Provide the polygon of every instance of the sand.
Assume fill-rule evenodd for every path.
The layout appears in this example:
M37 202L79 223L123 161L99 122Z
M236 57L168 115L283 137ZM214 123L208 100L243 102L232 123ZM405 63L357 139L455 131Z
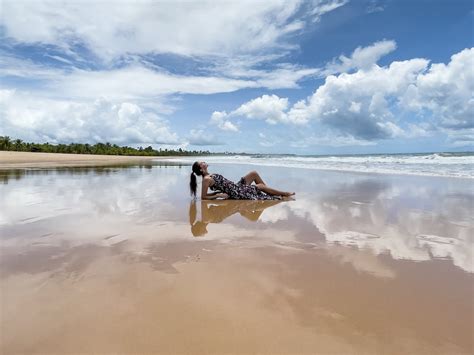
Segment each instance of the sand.
M105 354L399 354L468 354L473 352L473 239L471 182L454 179L307 171L303 169L258 168L267 183L278 188L296 190L296 200L287 202L263 201L192 201L188 192L189 166L158 165L154 163L117 167L62 169L5 170L1 172L0 210L0 353L11 354ZM253 166L231 165L212 165L209 170L236 180Z
M107 155L68 154L52 153L40 153L4 151L0 151L0 169L35 168L65 167L86 166L98 166L124 164L131 164L141 162L148 162L155 159L166 158L166 157L117 156Z

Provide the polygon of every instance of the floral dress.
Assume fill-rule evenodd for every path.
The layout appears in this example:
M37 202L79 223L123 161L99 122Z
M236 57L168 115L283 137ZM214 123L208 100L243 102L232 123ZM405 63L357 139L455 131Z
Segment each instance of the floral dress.
M279 199L278 197L269 195L264 192L260 190L254 185L250 185L246 184L245 179L242 177L237 184L227 179L219 174L211 174L215 184L210 187L212 191L220 191L227 194L229 197L229 199L240 200L272 200Z

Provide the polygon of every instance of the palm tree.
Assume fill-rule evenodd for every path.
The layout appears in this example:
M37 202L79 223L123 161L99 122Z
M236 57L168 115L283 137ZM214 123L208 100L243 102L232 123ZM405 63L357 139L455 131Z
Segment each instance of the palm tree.
M14 142L14 149L17 151L22 151L23 149L23 141L20 139L16 139Z
M11 140L9 136L0 136L0 150L9 150L9 149L11 146Z

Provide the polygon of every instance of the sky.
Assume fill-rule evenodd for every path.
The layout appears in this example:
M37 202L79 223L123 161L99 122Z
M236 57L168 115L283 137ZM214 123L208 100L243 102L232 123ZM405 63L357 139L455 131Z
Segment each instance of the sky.
M120 145L228 152L314 154L400 153L474 150L474 6L472 0L384 0L240 1L85 1L0 0L0 134L32 142L69 143L109 142Z

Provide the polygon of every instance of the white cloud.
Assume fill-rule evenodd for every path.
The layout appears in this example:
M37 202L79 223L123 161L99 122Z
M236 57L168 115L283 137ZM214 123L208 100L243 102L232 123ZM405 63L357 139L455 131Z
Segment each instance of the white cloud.
M176 108L167 104L179 94L210 94L231 92L247 88L297 88L300 80L317 74L319 70L286 63L271 64L299 47L292 40L311 21L347 3L339 0L324 0L308 3L303 1L227 2L158 2L147 0L132 3L124 1L98 2L87 0L60 3L47 0L28 2L3 0L0 21L7 51L2 51L0 59L0 78L7 78L17 88L28 88L29 94L18 92L8 101L2 103L2 130L15 137L55 141L104 139L115 142L156 141L155 135L166 142L175 142L177 138L153 112L169 114ZM197 63L198 74L182 74L170 73L157 66L153 58L160 54L180 55L182 60ZM127 126L127 115L135 117L140 122L160 122L157 127L121 127L122 131L109 124L110 136L105 131L93 132L93 115L103 122L119 119ZM40 60L32 60L16 57L15 50L23 45L32 46L44 53ZM213 122L222 130L237 132L240 128L229 120L223 118ZM203 142L195 132L189 137L196 142ZM21 113L21 119L10 116L12 112ZM106 105L98 104L97 98L102 98ZM19 97L26 97L25 102L21 103ZM126 104L136 105L135 110ZM32 131L26 123L32 123ZM265 70L260 66L266 62ZM75 117L69 120L64 117Z
M229 115L224 111L215 111L211 116L210 123L218 126L220 130L238 132L239 128L234 124L226 119Z
M433 64L426 74L418 76L416 82L408 88L403 98L403 103L407 108L419 111L426 109L432 112L437 119L440 126L449 130L461 130L474 128L474 48L470 48L453 55L450 62L446 65L442 63L437 64Z
M396 42L392 40L383 40L366 47L357 47L349 58L343 55L339 56L338 60L333 60L331 63L327 64L324 73L327 75L331 74L347 72L354 69L360 69L365 70L369 69L378 62L380 58L390 53L396 49Z
M243 116L250 119L261 119L271 124L284 123L299 124L303 125L314 119L321 122L359 140L367 140L394 137L403 135L403 130L393 122L394 116L388 102L388 98L401 96L408 85L414 82L418 73L426 69L427 61L420 58L405 62L394 62L387 69L376 66L367 71L360 70L353 74L342 74L338 76L328 76L325 81L307 101L303 100L295 103L290 109L287 98L281 98L276 95L264 95L243 104L238 108L226 115L226 117Z
M300 80L318 73L319 69L304 68L286 64L279 65L276 69L256 70L247 67L242 63L243 67L231 67L227 73L224 66L212 71L214 75L180 75L169 73L160 68L152 69L137 62L119 69L93 71L69 67L67 69L53 68L27 60L6 55L1 55L0 60L0 76L6 76L30 82L42 92L46 91L53 96L69 98L92 99L102 96L111 99L130 99L139 100L154 99L158 95L162 96L176 94L210 94L236 91L247 88L259 88L264 87L270 89L297 88Z
M43 81L54 80L65 74L64 70L56 68L50 68L40 64L38 64L30 60L27 60L13 56L0 53L0 77L13 77L37 81Z
M320 1L310 4L313 8L312 13L308 16L306 11L307 3L300 1L261 1L203 2L158 2L147 0L132 3L124 1L109 2L86 0L70 2L44 1L32 1L27 3L11 0L4 0L2 4L1 24L5 28L7 36L19 42L49 44L71 49L72 45L80 43L102 58L108 60L129 53L170 53L188 56L205 56L209 55L228 56L295 47L288 42L288 37L302 30L308 17L319 18L324 14L344 5L347 1Z
M361 69L352 74L344 73L337 76L331 75L327 77L324 84L319 87L311 97L307 100L306 104L300 103L290 110L289 117L293 115L310 120L317 120L334 129L357 139L368 140L389 138L399 136L403 136L404 132L397 124L393 106L390 102L403 96L409 86L416 82L416 77L427 68L428 62L422 59L413 59L402 62L393 62L389 67L381 67L374 65L369 69L365 70Z
M366 9L366 12L370 14L371 13L375 13L384 11L385 9L384 5L379 2L376 0L371 0Z
M285 67L272 70L264 71L259 72L261 73L255 73L256 75L255 80L258 86L267 88L269 89L296 88L300 87L296 84L302 79L313 76L319 73L321 71L319 69L311 68L300 68L290 65L286 65Z
M402 61L395 61L383 68L375 63L380 57L396 48L395 41L384 41L365 48L358 47L350 58L342 59L338 71L358 69L354 72L328 76L323 84L306 100L300 100L290 107L287 98L281 98L275 95L264 95L249 101L229 113L226 117L242 116L251 119L261 119L270 124L283 123L306 124L312 121L323 123L356 144L362 142L396 137L411 138L430 135L436 129L445 131L455 145L464 145L471 135L474 122L474 48L464 50L452 56L451 61L446 65L442 63L429 65L429 60L418 58ZM404 129L398 119L401 113L411 111L421 116L430 116L421 123L404 122Z
M304 105L300 102L294 105L288 114L304 118L317 120L346 134L356 138L369 140L382 138L426 136L435 129L443 130L451 136L454 131L474 128L474 71L474 49L466 49L452 56L451 61L446 65L442 63L429 65L428 60L417 58L399 62L393 62L387 67L380 67L375 64L368 69L360 69L351 74L344 73L337 76L331 75L327 77L325 83L317 89ZM402 111L411 111L420 115L428 113L428 120L433 121L416 125L412 123L405 124L408 129L402 129L397 122L397 115ZM360 53L366 50L361 48Z
M460 131L450 130L449 133L449 141L453 146L458 147L469 147L471 150L474 146L474 128L467 128L469 129L458 130Z
M97 99L93 103L67 100L54 100L33 96L27 92L16 92L12 90L0 90L0 134L31 141L49 141L53 143L68 142L108 142L122 144L146 143L151 144L177 144L179 140L178 136L170 131L167 122L151 112L144 110L136 104L131 102L113 102L103 99Z
M256 87L256 83L252 81L241 80L218 77L192 76L183 76L162 72L158 72L139 66L133 66L114 70L96 72L80 70L76 70L70 74L50 83L50 90L54 91L54 86L59 87L62 92L66 92L68 96L79 98L91 98L99 96L104 96L115 99L129 99L150 98L160 95L167 95L176 93L197 94L210 94L235 91L243 88Z
M31 83L29 94L33 97L42 98L51 108L63 106L65 102L81 102L81 111L89 104L93 111L98 97L114 103L132 102L148 112L152 111L156 113L169 114L175 110L174 105L180 103L169 96L175 94L209 94L234 91L244 88L252 88L267 85L274 87L280 85L290 87L296 86L293 81L314 71L298 68L280 67L277 72L259 70L255 78L247 80L233 79L228 77L208 76L189 76L177 75L162 71L158 72L138 64L114 70L94 71L82 70L74 67L66 69L52 68L27 60L23 60L9 56L3 56L1 60L0 75L12 77L25 82ZM216 118L213 122L222 130L234 132L239 132L238 126L229 120ZM21 132L17 124L14 135L22 138L31 134L27 132ZM13 102L3 102L5 112ZM16 108L21 103L15 101ZM47 111L47 116L53 112ZM292 77L291 71L295 70ZM24 130L29 130L25 125ZM59 139L68 139L64 137Z
M244 80L251 80L255 82L256 86L270 89L293 88L298 88L298 82L306 78L313 77L319 75L321 70L317 68L309 68L291 63L279 63L273 66L268 65L273 61L280 60L290 53L287 51L283 50L278 53L261 55L235 55L231 57L223 58L214 57L208 61L212 63L208 71L213 75ZM262 64L265 64L266 68L262 69Z
M202 146L219 145L223 145L226 143L221 142L212 134L208 131L200 129L194 130L196 129L191 129L190 132L188 139L188 143L192 145Z
M288 98L280 98L276 95L264 95L259 97L241 105L241 106L230 114L233 116L243 116L250 119L262 119L271 124L281 123L287 121L287 116L285 112L288 107Z
M314 2L315 6L311 12L312 15L314 16L313 19L314 22L319 22L322 16L327 13L332 11L348 3L350 1L348 0L337 0L327 1L321 0L317 0Z
M291 116L288 115L287 111L289 107L287 98L281 98L276 95L262 95L262 96L251 100L243 104L235 110L229 113L216 111L211 115L211 122L215 123L224 122L224 120L224 119L229 119L233 117L243 117L250 119L263 120L268 123L274 125L278 123L283 123L304 124L308 121L304 118L301 119L295 115ZM231 124L228 120L225 122Z
M261 119L270 124L285 123L304 125L310 121L316 119L335 127L354 138L345 141L357 142L374 138L385 138L404 134L403 130L394 123L386 120L393 117L385 97L387 93L393 95L406 86L405 81L414 80L418 72L425 69L427 61L417 59L405 62L394 62L390 68L380 68L374 63L382 56L395 49L396 45L394 41L382 41L365 48L358 47L349 58L341 56L341 64L332 63L326 70L332 65L331 71L345 71L351 69L359 69L356 73L327 77L325 82L308 101L302 100L289 107L287 98L281 98L276 95L264 95L244 103L238 108L224 116L229 117L241 116L251 119ZM339 139L337 145L343 144ZM390 82L386 81L390 76Z

